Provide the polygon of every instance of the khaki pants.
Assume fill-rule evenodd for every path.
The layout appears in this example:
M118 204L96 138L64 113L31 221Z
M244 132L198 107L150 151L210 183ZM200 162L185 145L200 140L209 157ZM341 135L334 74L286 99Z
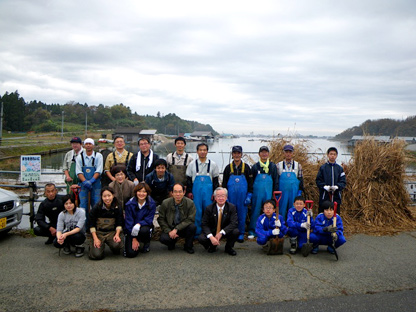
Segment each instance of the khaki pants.
M114 238L116 231L106 232L97 231L96 233L98 238L101 242L100 248L98 248L94 247L94 243L92 239L90 244L89 251L89 258L93 260L100 260L104 258L104 252L105 244L107 244L112 252L117 255L120 254L120 251L123 247L123 238L122 240L123 235L121 233L120 235L121 241L118 243L114 242L113 238Z

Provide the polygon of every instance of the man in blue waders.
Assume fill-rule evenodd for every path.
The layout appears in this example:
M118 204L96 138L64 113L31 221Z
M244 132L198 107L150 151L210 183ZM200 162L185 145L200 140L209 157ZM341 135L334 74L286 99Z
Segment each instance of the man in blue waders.
M84 139L84 147L85 151L81 152L76 159L76 171L81 189L79 196L80 200L80 207L86 210L86 228L89 229L88 218L90 207L94 207L100 200L101 183L100 179L103 169L103 158L100 152L94 152L94 140L90 138Z
M300 196L303 190L303 173L302 166L298 162L293 160L294 149L292 145L285 145L283 149L285 159L277 164L277 168L279 179L279 189L282 193L281 198L279 204L279 213L283 218L286 222L287 216L287 211L293 206L294 200L296 196Z
M237 241L241 243L244 242L245 225L247 216L248 206L251 202L253 187L253 183L250 166L242 161L242 146L233 146L232 151L232 155L233 161L225 167L223 175L222 187L228 189L228 201L236 206L238 218L238 225L239 235Z
M205 143L199 143L197 146L197 150L198 158L192 161L187 168L186 174L187 176L187 196L194 201L196 208L195 224L197 228L196 235L197 237L201 232L201 225L203 213L206 207L212 203L212 196L213 192L219 185L219 169L215 162L207 158L208 150L208 145Z
M274 191L278 191L279 185L277 170L276 165L269 160L269 149L266 145L259 148L259 160L252 168L252 174L254 182L253 185L253 190L252 203L250 217L250 222L248 230L248 238L251 239L255 237L256 222L261 212L261 208L264 201L272 199Z

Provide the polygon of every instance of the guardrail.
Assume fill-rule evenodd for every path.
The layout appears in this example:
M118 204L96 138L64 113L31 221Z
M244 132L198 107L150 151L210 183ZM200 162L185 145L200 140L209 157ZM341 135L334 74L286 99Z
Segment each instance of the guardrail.
M29 215L30 228L33 229L33 226L35 214L35 202L41 202L44 200L38 200L39 196L36 190L45 188L45 186L36 184L36 182L28 182L28 185L5 184L0 184L0 187L4 187L20 189L29 189L29 196L19 196L23 204L24 203L29 203L29 213L24 213L24 215ZM20 174L20 171L12 171L0 170L0 174L4 173L9 174ZM63 175L63 172L41 172L41 174L56 175ZM65 189L66 185L55 185L57 189Z

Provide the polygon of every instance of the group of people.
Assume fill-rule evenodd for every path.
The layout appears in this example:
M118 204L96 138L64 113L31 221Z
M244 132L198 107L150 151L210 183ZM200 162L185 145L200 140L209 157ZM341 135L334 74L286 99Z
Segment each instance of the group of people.
M35 218L38 224L34 234L48 237L46 244L53 244L67 254L72 253L71 246L75 247L75 257L81 257L84 253L84 244L87 232L91 233L91 242L88 254L91 259L101 259L105 256L104 247L106 243L114 254L119 254L123 248L125 257L135 257L141 252L148 252L154 228L153 221L157 210L161 231L160 242L173 250L179 237L185 238L184 250L190 254L194 253L193 242L196 238L208 252L215 252L222 239L226 238L225 253L235 256L234 242L243 242L247 226L248 238L256 238L259 245L268 246L271 239L280 238L287 234L291 237L291 253L295 253L306 240L306 230L312 230L311 241L314 245L313 254L321 243L331 248L340 246L345 240L342 234L342 221L339 215L332 227L328 228L333 216L326 210L333 211L333 202L337 202L339 212L342 191L347 183L341 166L336 163L337 148L330 148L327 153L328 162L321 167L316 178L317 185L320 191L319 214L314 221L306 222L307 213L301 193L304 189L302 165L293 159L295 150L292 145L284 146L284 160L276 164L269 160L269 148L263 145L259 150L259 161L251 167L242 161L243 151L241 146L232 146L232 162L225 167L221 185L219 168L216 163L208 158L208 144L199 142L196 149L197 159L185 151L186 141L182 136L175 139L176 151L167 155L166 160L160 158L151 148L151 141L147 138L138 139L139 150L136 154L126 151L124 137L114 137L114 149L104 160L101 153L94 151L95 141L89 137L82 142L78 136L70 140L72 148L65 156L63 166L68 195L58 196L55 184L46 184L45 189L45 199L40 205ZM273 196L277 190L281 196L278 211ZM331 239L337 235L337 244L329 244L328 232Z

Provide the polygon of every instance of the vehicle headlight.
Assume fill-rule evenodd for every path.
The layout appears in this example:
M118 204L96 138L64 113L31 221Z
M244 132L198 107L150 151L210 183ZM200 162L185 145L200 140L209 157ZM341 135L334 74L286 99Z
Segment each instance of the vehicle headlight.
M15 208L21 205L22 204L20 200L15 200L14 202L14 206Z

